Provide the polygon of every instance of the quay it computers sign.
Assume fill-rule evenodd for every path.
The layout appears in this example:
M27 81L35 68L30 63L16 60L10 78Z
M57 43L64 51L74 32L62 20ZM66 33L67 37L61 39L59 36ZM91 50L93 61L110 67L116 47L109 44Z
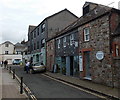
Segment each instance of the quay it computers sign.
M104 57L104 53L102 51L98 51L96 54L96 58L99 60L102 60Z

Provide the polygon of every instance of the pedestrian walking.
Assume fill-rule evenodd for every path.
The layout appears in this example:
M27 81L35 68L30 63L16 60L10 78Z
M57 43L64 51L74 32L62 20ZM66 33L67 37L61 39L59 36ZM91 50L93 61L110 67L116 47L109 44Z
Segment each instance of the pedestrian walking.
M26 73L29 73L30 62L28 61L26 64Z
M4 62L4 68L7 68L8 65L8 61L6 59Z

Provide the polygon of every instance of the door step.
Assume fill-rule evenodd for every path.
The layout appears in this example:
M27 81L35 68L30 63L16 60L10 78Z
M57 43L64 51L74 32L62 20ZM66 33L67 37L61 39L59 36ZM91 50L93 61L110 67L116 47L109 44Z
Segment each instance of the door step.
M84 79L91 80L93 80L89 77L84 77Z

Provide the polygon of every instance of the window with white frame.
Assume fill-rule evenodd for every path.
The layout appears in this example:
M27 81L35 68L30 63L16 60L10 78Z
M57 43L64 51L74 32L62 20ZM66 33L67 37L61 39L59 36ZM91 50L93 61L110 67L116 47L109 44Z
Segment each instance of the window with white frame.
M117 56L119 56L119 46L117 45L115 45L116 55Z
M84 31L84 41L89 41L90 39L90 33L89 28L85 28Z
M70 37L70 45L73 45L74 39L74 34L71 34Z
M45 39L42 39L41 42L41 48L45 47Z
M45 24L44 22L41 26L41 32L42 34L45 30Z
M63 40L63 47L66 47L66 37L64 37Z
M58 39L58 50L60 47L60 39Z

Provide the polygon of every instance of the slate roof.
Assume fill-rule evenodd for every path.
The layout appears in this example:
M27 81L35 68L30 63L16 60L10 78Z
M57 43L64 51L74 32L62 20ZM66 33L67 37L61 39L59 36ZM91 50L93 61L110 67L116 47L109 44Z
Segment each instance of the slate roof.
M18 43L15 44L15 47L25 47L25 45L18 42Z
M52 15L45 18L46 19L48 19L55 16L56 15L65 11L69 12L70 13L77 18L78 18L78 17L67 9L66 8Z
M95 19L96 19L101 16L111 11L112 9L113 8L109 7L98 4L98 6L96 7L88 13L86 15L82 16L77 20L68 26L60 32L58 33L57 37L60 35L65 34L65 33L78 27L85 24L86 23L87 23Z
M40 24L41 24L46 20L51 18L52 17L56 16L56 15L61 13L65 11L69 12L71 14L77 18L78 18L78 17L67 9L66 8L54 14L47 17L39 24L30 32L34 31Z
M13 43L9 41L6 41L3 43L0 44L6 44L6 43L14 45Z
M93 3L91 4L96 4L97 6L95 8L85 15L80 17L81 18L77 18L79 19L77 20L71 24L67 26L67 27L60 31L61 32L55 33L58 34L54 37L48 40L47 41L51 40L51 39L56 38L64 34L67 34L67 32L71 31L78 27L90 22L91 21L96 19L100 17L101 16L105 15L105 14L110 12L113 8L99 4ZM88 2L86 3L90 3L92 2Z

